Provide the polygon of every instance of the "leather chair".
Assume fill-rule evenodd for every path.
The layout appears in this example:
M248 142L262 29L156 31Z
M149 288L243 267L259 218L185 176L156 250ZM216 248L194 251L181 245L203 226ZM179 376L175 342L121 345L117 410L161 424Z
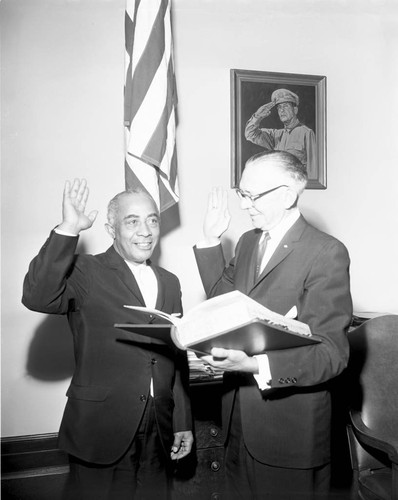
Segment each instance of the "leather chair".
M346 378L348 385L349 422L347 428L353 474L352 498L367 500L398 500L398 315L385 315L368 320L348 334L351 352L349 365L347 369Z

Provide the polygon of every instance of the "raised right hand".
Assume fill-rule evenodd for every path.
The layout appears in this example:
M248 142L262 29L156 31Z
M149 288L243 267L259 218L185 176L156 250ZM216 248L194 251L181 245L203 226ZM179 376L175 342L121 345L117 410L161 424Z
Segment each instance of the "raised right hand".
M72 184L66 180L63 195L63 203L62 208L63 220L57 229L77 235L81 231L91 227L95 220L98 212L94 210L87 215L84 213L89 193L86 180L84 179L75 179Z
M228 208L227 195L227 191L221 188L213 188L208 198L208 205L203 227L205 239L209 243L214 242L220 238L223 233L227 230L231 219Z
M272 108L276 105L272 102L271 102L262 106L255 112L255 116L259 117L264 118L270 115Z

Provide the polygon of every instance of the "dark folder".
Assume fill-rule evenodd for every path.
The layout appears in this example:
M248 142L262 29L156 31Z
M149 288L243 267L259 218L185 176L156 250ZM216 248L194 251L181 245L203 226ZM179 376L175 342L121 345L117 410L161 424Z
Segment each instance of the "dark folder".
M236 328L216 334L206 339L185 345L186 348L202 354L210 354L211 347L220 347L228 349L244 350L249 356L262 353L273 350L278 350L298 347L320 343L321 339L310 336L303 335L287 330L281 326L273 324L265 320L254 319ZM137 334L152 338L169 345L173 342L171 331L172 325L164 324L146 324L142 325L126 324L114 324L115 327Z

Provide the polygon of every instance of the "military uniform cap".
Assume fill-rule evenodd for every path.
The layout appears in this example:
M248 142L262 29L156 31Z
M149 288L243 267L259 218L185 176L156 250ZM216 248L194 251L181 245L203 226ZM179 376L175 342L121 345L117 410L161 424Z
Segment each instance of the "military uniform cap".
M271 97L271 101L276 105L286 102L290 102L297 106L299 105L299 97L294 93L289 90L285 89L277 89L272 93Z

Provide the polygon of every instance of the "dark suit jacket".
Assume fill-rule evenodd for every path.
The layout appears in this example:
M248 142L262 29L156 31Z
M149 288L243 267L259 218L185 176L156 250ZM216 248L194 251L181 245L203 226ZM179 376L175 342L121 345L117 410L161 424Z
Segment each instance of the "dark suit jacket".
M148 398L151 377L154 384L154 399L158 428L167 456L170 452L174 432L192 429L189 400L187 393L189 379L186 355L181 351L153 344L151 340L114 328L114 323L146 323L156 320L143 313L136 313L122 306L126 305L145 305L135 278L121 256L111 246L106 253L95 255L74 255L78 238L59 235L52 231L50 237L30 265L24 284L22 302L30 309L46 313L67 314L73 337L76 366L70 386L67 392L68 399L61 425L58 445L69 453L86 461L101 464L109 464L120 458L134 438ZM157 277L159 289L156 308L168 313L181 312L181 294L179 282L176 276L157 266L152 266Z
M331 405L327 382L337 375L346 367L349 351L346 333L351 320L352 306L349 285L349 257L345 246L334 238L317 230L300 217L283 239L258 280L254 283L255 254L261 232L254 230L245 233L238 242L234 258L226 268L221 246L195 250L198 266L206 293L210 297L236 289L246 294L277 313L286 314L294 305L298 309L298 320L308 323L313 333L321 337L324 342L316 345L272 352L268 353L272 378L272 390L260 391L252 375L233 373L224 375L223 429L228 430L235 392L238 387L244 440L250 454L260 462L280 467L309 468L327 463L330 458L330 433Z

